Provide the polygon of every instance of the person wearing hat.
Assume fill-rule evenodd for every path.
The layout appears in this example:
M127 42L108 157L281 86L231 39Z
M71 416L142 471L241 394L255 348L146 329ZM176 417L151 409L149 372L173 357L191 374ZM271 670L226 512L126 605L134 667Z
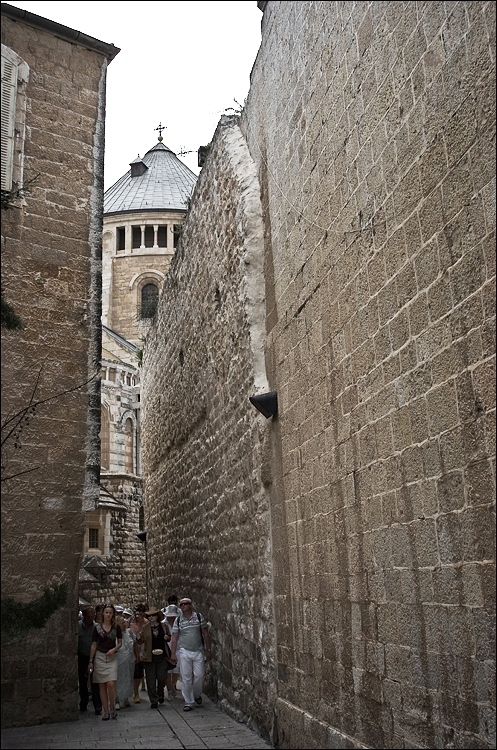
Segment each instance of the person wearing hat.
M202 705L202 693L205 670L204 659L204 648L205 650L205 660L209 661L212 657L208 625L204 617L198 612L193 611L192 600L188 597L183 597L179 603L181 614L175 621L173 625L171 643L171 660L173 664L179 663L182 686L182 693L185 703L183 711L191 711L195 704Z
M168 670L166 681L167 692L166 696L167 700L171 700L177 696L177 682L179 675L179 664L177 663L173 670ZM175 619L176 619L182 611L175 605L170 603L164 610L165 621L171 636Z
M164 692L168 668L171 668L169 642L171 637L168 628L163 622L164 616L160 608L151 608L145 613L149 621L142 629L139 644L143 644L143 654L142 659L145 669L147 688L151 708L158 708L159 703L164 703Z

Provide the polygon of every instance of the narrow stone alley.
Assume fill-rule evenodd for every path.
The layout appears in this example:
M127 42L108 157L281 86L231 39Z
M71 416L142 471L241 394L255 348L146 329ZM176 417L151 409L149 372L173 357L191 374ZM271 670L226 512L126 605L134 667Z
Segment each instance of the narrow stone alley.
M169 750L196 749L210 748L215 749L239 750L243 748L264 749L273 747L245 725L228 716L204 695L202 704L189 713L183 713L183 701L179 699L161 705L158 710L150 710L148 699L119 710L117 720L104 722L91 710L80 714L77 721L7 729L1 731L1 750L81 749L106 748L149 748Z

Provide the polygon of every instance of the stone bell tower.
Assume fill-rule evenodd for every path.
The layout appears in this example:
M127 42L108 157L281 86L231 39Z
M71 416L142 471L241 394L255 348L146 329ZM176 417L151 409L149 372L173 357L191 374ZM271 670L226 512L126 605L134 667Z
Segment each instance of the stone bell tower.
M83 567L80 576L80 598L82 607L86 602L94 604L111 596L113 601L127 605L147 599L144 548L137 534L143 527L142 483L140 453L140 383L139 350L155 312L162 285L179 240L180 230L197 177L163 142L160 124L158 141L143 157L139 156L130 163L130 168L104 195L102 279L101 444L101 492L97 508L87 514Z
M130 163L130 170L106 191L104 198L103 250L103 296L102 321L105 326L136 345L147 330L154 313L163 280L178 242L180 228L186 213L188 202L196 182L196 176L163 142L160 134L157 142L143 157L139 156Z

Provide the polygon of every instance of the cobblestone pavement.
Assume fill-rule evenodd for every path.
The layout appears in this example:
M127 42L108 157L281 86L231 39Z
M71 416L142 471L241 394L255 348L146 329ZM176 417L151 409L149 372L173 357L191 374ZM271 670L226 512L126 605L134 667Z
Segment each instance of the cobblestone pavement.
M117 720L102 721L101 716L95 716L90 702L88 712L78 713L78 721L39 725L30 727L5 729L1 731L1 748L5 750L81 749L100 748L130 750L134 748L147 748L173 750L209 748L213 750L268 749L273 747L245 725L238 722L223 712L204 694L202 706L197 706L190 712L183 712L183 702L180 697L160 705L158 710L151 709L148 699L143 697L140 704L133 704L119 711Z

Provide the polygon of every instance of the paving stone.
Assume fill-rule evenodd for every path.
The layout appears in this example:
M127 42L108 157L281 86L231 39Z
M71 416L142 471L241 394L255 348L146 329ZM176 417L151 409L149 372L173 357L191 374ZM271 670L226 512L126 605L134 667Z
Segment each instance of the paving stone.
M237 750L243 748L268 749L272 746L246 726L226 715L204 694L202 705L189 712L183 712L183 702L179 699L160 706L158 710L150 710L148 701L119 710L117 719L104 722L91 711L79 714L76 721L1 730L1 750L87 750L123 747L127 749L152 747L156 750L198 750L207 748Z

